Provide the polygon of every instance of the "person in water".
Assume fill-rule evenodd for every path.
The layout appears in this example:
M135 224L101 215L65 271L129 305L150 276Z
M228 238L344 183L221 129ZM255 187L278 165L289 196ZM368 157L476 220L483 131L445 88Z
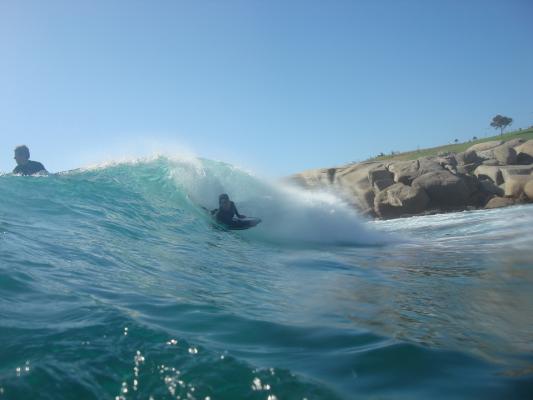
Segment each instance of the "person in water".
M233 217L237 215L237 218L246 218L246 216L238 213L238 211L233 201L232 202L227 194L221 194L219 197L219 208L211 211L211 214L214 215L217 221L224 224L232 224L234 221Z
M13 174L23 175L25 176L32 175L40 173L45 175L47 172L44 166L39 162L29 160L30 154L28 147L24 145L22 145L15 148L14 153L14 158L16 161L17 165L13 171Z

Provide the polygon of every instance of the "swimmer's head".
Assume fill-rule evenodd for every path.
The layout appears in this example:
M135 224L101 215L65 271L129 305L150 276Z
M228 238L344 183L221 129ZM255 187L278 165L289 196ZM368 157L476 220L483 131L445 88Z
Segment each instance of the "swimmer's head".
M222 206L223 206L229 203L230 201L230 199L228 195L224 193L219 195L219 205Z
M29 161L30 155L29 148L24 145L20 145L22 146L17 146L14 151L14 158L16 161L18 166L19 165L24 165Z

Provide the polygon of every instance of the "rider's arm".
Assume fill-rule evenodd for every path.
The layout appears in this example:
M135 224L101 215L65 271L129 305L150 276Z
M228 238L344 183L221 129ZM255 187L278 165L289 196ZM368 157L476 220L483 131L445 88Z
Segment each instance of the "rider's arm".
M244 218L247 216L239 214L237 209L234 203L233 204L233 209L235 213L235 215L239 218Z

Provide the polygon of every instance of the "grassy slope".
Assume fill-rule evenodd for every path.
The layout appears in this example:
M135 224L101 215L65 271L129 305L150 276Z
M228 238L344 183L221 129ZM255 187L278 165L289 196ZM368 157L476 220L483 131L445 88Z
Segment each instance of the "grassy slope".
M446 145L437 147L406 152L392 155L388 155L372 158L368 161L397 160L411 160L428 156L435 156L442 152L450 152L457 153L465 150L475 144L495 140L501 140L506 141L517 138L522 138L526 140L533 139L533 127L519 131L515 131L503 134L504 135L497 135L468 142Z

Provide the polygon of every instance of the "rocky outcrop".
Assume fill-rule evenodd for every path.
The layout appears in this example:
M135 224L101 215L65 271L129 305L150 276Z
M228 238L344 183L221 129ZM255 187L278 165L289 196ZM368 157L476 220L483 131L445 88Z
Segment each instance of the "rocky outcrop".
M444 207L452 207L466 205L471 194L467 184L462 178L448 171L443 170L426 173L420 176L413 181L413 186L423 188L430 198L430 202L433 208Z
M533 164L533 139L530 140L517 146L516 146L515 150L517 153L517 164L525 165L529 164Z
M311 170L290 177L291 181L310 190L332 190L366 215L381 218L392 218L423 213L431 213L474 208L495 208L533 200L533 162L525 163L533 157L533 140L516 139L508 142L494 141L477 144L460 153L440 154L436 157L424 157L416 160L400 161L356 163L334 168Z
M518 198L523 194L525 185L533 179L530 175L510 175L506 181L505 179L505 187L504 185L505 190L504 195L507 197Z
M504 189L499 186L497 186L494 182L489 179L484 179L479 181L480 187L481 185L481 190L487 193L497 196L504 196L505 191L504 190Z
M368 176L371 185L374 190L381 191L386 188L394 184L393 175L391 172L384 167L379 167L369 171Z
M430 200L424 189L418 186L409 186L402 183L395 183L377 194L374 201L375 211L379 217L386 218L393 218L408 215L417 214L425 211Z
M503 181L502 174L500 168L497 166L479 165L474 171L475 176L481 179L488 179L495 183L495 184L500 185Z

